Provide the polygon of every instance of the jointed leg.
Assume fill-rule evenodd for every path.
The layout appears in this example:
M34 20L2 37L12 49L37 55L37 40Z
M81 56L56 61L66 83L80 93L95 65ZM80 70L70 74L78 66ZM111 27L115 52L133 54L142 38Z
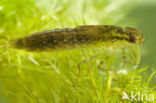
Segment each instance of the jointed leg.
M82 61L77 64L79 71L79 75L81 75L81 67L80 66L85 63L88 63L88 67L89 67L89 63L87 62L95 58L100 54L104 52L101 50L94 55L88 58L87 58L85 53L82 49L83 55L84 55L86 59ZM88 68L88 73L90 70L90 68ZM102 49L103 49L103 48L102 47Z

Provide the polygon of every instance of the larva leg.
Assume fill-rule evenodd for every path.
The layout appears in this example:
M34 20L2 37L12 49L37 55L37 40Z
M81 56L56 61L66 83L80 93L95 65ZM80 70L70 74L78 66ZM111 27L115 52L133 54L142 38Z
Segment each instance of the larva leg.
M112 57L114 53L114 49L111 54L111 55L106 56L104 59L104 60L101 61L97 67L99 67L97 68L103 71L111 71L115 73L116 75L116 71L115 70L110 68L105 68L101 66L106 63L104 62L106 61L111 57Z
M88 69L87 73L91 72L90 71L90 69L88 61L89 61L95 58L100 54L103 53L104 50L100 50L100 52L98 52L94 55L90 57L87 59L87 58L83 50L82 49L83 54L84 54L86 59L78 63L77 66L79 70L79 77L81 74L81 65L85 63L88 63ZM86 73L86 75L87 75L87 74Z
M124 64L128 64L132 66L134 66L134 68L138 67L140 60L140 55L139 51L138 53L139 49L138 50L134 47L135 48L129 47L127 48L129 52L130 53L126 54L125 49L126 48L122 48L122 56L123 62Z
M84 60L82 61L77 64L79 71L79 77L81 74L81 68L80 67L82 64L87 62L87 59ZM81 50L83 54L85 57L86 58L86 55L83 49Z
M84 60L82 61L77 64L79 71L79 77L81 74L81 68L80 67L82 64L87 62L87 60Z
M126 57L125 49L123 47L121 48L122 52L122 59L124 64L127 64Z
M98 70L99 69L103 71L110 71L116 74L118 73L113 69L111 68L103 68L102 65L106 62L103 61L102 60L98 66Z
M138 47L138 53L136 53L137 57L136 64L136 66L137 68L140 62L141 57L140 52L140 47Z
M134 64L135 66L135 68L137 68L140 62L140 55L139 46L137 50L136 50L135 46L131 51L130 48L128 49L132 52L130 52L132 56L132 63L136 63Z

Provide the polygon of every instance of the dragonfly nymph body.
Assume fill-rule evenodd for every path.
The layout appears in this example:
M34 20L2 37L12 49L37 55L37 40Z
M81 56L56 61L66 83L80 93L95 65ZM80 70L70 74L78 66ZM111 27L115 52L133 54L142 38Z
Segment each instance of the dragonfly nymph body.
M35 33L31 35L19 38L12 39L8 40L9 46L10 47L21 49L25 49L29 51L33 51L52 50L59 49L74 48L86 46L102 44L104 47L105 43L111 44L114 44L118 42L125 44L142 44L144 40L144 38L142 34L137 30L135 28L127 27L124 29L123 29L120 27L113 26L109 25L88 25L84 26L78 26L75 28L71 28L59 29L49 30L41 32Z

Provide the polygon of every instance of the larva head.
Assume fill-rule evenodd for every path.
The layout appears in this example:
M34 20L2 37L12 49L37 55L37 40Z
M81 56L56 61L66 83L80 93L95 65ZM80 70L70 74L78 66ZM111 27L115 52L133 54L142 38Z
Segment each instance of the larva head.
M144 42L144 38L142 34L136 29L131 27L126 27L125 29L125 33L128 34L129 38L129 42L138 44L142 44Z

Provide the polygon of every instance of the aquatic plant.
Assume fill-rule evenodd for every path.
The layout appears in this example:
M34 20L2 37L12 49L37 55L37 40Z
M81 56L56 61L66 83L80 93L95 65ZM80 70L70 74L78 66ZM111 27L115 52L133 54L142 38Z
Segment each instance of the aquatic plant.
M45 52L29 52L22 50L8 48L5 44L8 39L22 37L37 32L61 28L74 27L80 25L98 24L105 25L111 24L112 25L118 25L118 23L128 12L129 8L126 10L122 9L127 1L103 0L76 0L78 1L70 0L46 0L41 1L25 0L0 0L0 36L2 37L0 40L0 92L0 102L5 103L79 103L120 103L132 102L127 100L122 100L123 90L129 97L132 90L136 93L140 92L147 94L150 98L150 94L156 95L154 91L155 88L150 81L155 72L149 77L140 74L148 69L148 66L140 69L138 67L140 59L139 46L125 47L123 51L121 46L107 48L103 47L97 48L84 48ZM87 61L80 64L81 73L79 76L79 70L77 64L85 60Z

